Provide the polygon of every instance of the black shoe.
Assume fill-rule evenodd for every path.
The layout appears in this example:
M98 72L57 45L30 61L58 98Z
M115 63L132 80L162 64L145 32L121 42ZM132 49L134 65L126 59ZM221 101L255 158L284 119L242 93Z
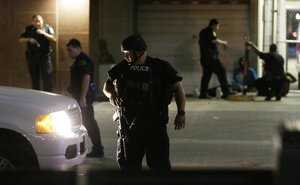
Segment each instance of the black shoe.
M200 95L199 94L198 99L211 99L211 97L207 95Z
M103 151L97 152L93 151L89 153L88 153L86 157L89 158L103 158L104 156L104 152Z

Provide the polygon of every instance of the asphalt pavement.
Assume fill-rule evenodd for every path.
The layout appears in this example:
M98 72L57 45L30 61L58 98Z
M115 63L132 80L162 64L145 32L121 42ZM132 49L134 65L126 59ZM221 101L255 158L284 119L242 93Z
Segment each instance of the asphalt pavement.
M170 158L173 169L193 169L226 168L248 168L271 169L276 169L277 165L278 144L278 126L283 123L298 120L300 116L299 112L300 108L300 91L292 90L289 94L280 101L264 101L264 97L255 96L253 101L236 101L220 99L200 100L194 97L187 97L186 106L186 128L175 132L173 122L174 118L177 112L176 105L174 101L169 106L170 123L168 125L168 129L170 140ZM101 135L105 153L105 157L100 159L94 158L89 158L81 165L77 167L77 172L79 177L84 177L90 169L119 169L115 160L116 136L116 130L117 126L112 120L112 116L115 108L106 101L94 103L96 119L101 130ZM80 178L83 182L84 178Z

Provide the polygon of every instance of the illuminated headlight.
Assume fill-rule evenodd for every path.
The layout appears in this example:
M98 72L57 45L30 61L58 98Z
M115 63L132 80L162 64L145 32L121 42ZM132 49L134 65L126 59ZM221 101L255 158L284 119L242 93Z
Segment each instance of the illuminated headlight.
M56 112L45 115L39 116L36 121L35 124L35 129L36 133L42 134L55 133L63 133L70 132L71 130L71 122L66 112L62 111L58 112Z

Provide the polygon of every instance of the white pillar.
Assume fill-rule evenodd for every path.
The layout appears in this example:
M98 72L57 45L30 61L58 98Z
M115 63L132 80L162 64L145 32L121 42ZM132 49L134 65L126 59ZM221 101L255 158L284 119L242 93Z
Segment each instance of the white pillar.
M258 21L257 19L258 25L258 33L257 44L258 48L263 48L264 42L264 29L265 31L264 23L265 19L264 18L265 16L264 11L265 13L263 6L264 8L264 1L266 0L258 0L257 8L258 12ZM257 68L257 72L260 77L262 74L262 65L259 59L258 58Z
M286 33L286 27L287 29L286 22L286 4L285 6L286 0L277 0L277 10L274 12L277 14L276 18L278 18L274 20L276 27L276 39L275 43L277 44L278 52L284 57L285 61L286 61L287 57L286 58L287 52ZM277 23L275 22L276 20L277 22ZM287 62L284 63L288 64L287 63Z
M272 42L273 30L273 0L265 0L264 7L264 38L263 47L263 51L265 51L265 52L269 50L269 47Z

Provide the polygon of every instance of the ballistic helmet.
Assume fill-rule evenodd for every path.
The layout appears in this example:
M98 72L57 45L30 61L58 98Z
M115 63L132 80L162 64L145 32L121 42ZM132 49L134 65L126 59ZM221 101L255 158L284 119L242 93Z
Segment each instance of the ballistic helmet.
M130 36L124 39L121 45L121 50L122 52L127 50L144 51L147 49L147 46L143 38L139 35L134 35Z

